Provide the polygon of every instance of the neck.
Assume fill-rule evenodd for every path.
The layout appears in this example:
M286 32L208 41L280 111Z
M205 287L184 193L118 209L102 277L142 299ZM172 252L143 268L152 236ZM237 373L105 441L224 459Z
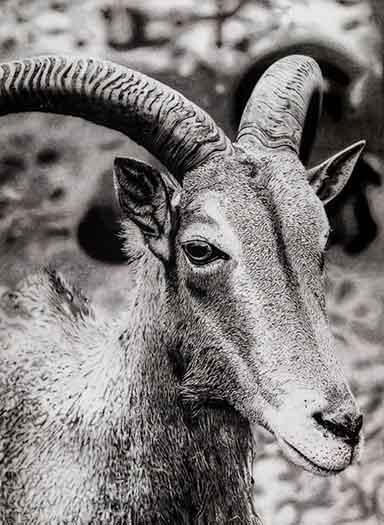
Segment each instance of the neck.
M130 370L126 396L129 413L125 414L113 433L114 447L107 470L111 473L113 485L125 477L125 499L129 504L129 515L124 516L127 523L207 523L258 523L252 504L252 480L247 464L251 450L251 435L248 423L231 408L214 408L204 407L194 417L182 403L178 394L179 380L175 371L173 354L181 350L175 349L174 331L158 321L164 312L165 297L160 295L165 289L161 269L152 265L143 265L152 270L141 275L137 291L140 301L136 301L131 310L129 330L124 333L121 339ZM117 472L116 444L120 453Z

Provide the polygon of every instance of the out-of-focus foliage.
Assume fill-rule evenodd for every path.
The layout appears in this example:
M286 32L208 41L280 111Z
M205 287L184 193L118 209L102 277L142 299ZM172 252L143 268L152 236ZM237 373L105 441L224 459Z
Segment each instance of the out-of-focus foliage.
M0 52L1 58L9 58L20 53L75 52L105 56L117 55L122 60L149 68L153 73L157 71L174 71L182 75L191 74L199 66L203 65L225 75L238 74L254 59L269 50L300 40L309 39L314 42L322 43L327 42L330 48L344 49L356 64L356 68L371 68L373 74L379 75L381 71L381 62L379 58L380 37L372 20L372 11L367 1L323 0L210 0L202 2L195 0L156 1L152 0L44 0L36 1L8 0L1 3Z

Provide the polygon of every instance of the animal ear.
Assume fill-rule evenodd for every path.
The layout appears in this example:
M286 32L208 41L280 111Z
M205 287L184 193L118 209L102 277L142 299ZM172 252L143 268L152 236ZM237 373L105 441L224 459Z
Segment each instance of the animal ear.
M333 156L319 165L312 168L307 171L307 178L321 200L326 204L336 197L344 187L352 173L356 163L365 145L365 141L360 141L337 153Z
M140 229L147 244L153 253L163 260L169 260L170 254L170 242L177 218L181 192L179 185L168 176L164 176L156 169L140 161L130 158L116 158L114 164L114 179L116 193L123 215L134 222Z

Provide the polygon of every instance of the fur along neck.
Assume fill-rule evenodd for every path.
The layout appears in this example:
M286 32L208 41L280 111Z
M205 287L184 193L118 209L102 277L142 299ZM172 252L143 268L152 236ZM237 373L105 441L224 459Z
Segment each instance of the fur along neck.
M108 488L102 498L109 509L106 515L112 524L116 512L124 515L125 524L202 524L223 523L259 524L252 502L252 480L248 464L252 449L252 437L248 422L230 407L202 407L195 416L179 397L179 378L175 373L170 342L162 332L158 321L162 302L158 290L163 290L161 271L152 266L152 270L141 277L137 292L141 297L131 314L129 331L123 333L120 339L131 368L126 400L129 410L109 436L112 446L106 469L109 474ZM111 498L111 493L120 495ZM145 304L145 310L140 306Z

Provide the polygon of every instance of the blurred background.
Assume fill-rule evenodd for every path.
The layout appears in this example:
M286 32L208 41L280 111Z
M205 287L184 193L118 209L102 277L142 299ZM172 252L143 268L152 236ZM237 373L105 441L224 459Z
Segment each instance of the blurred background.
M384 180L383 115L384 1L359 0L0 0L0 61L51 52L108 58L146 73L174 87L201 106L233 137L246 101L257 79L276 58L296 52L312 55L322 67L325 91L324 106L317 140L308 166L314 164L362 137L368 141L366 151L342 196L336 199L327 209L332 228L332 244L328 254L328 310L338 350L365 416L366 449L361 463L336 478L317 478L294 467L284 459L272 438L261 430L256 436L257 448L254 467L256 507L267 525L384 525ZM119 216L110 179L114 156L132 156L159 165L148 153L120 134L76 119L35 113L0 118L0 292L41 265L53 264L81 286L100 307L116 314L124 303L127 291L131 287L124 264L125 258L119 238Z

